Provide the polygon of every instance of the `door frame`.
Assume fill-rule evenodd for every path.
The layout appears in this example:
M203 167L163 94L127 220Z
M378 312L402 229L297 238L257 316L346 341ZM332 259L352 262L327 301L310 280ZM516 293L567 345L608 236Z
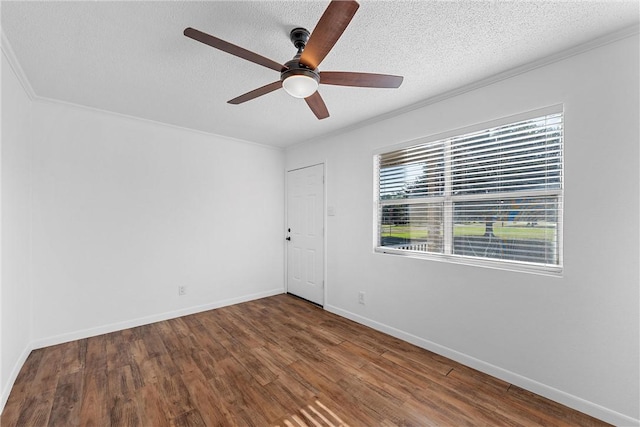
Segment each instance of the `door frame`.
M284 290L287 294L289 289L288 276L288 248L286 239L289 214L288 198L289 190L288 173L294 171L311 167L322 165L323 181L323 192L322 196L323 208L322 220L323 228L322 244L323 260L322 266L323 276L323 304L319 306L323 309L327 304L328 289L327 270L327 238L328 234L327 225L327 160L321 162L303 165L298 167L286 168L284 173L285 189L284 201L285 209L283 232L284 262Z

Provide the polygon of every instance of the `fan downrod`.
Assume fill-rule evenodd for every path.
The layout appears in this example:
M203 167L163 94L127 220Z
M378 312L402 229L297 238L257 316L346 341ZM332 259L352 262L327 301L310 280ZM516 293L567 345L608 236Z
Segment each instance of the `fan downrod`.
M301 27L298 27L291 30L290 35L290 39L298 51L298 54L302 53L308 41L310 36L310 32L306 29Z

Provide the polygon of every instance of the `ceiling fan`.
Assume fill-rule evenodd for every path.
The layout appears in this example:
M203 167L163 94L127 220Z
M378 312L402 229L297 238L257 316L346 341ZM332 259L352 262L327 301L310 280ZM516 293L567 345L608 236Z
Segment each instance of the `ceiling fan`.
M241 104L281 88L294 97L304 99L319 120L330 116L325 104L317 89L319 84L359 87L384 88L398 88L403 80L403 76L353 72L319 71L318 66L330 51L345 30L360 6L356 1L333 0L326 9L312 33L303 28L294 28L290 33L290 39L298 51L292 60L282 64L230 43L190 27L184 30L184 35L215 48L279 72L281 78L274 82L253 90L228 101L231 104Z

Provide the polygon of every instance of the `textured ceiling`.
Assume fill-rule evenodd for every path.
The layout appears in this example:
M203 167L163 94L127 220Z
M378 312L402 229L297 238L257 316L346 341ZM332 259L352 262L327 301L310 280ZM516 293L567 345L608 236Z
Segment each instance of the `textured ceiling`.
M638 1L375 1L361 0L359 9L349 27L319 68L324 71L357 71L404 75L404 81L400 89L367 89L323 85L319 89L332 116L319 122L304 103L280 90L241 105L229 105L225 101L279 79L279 73L222 52L183 36L185 27L193 27L282 63L292 58L296 51L287 36L292 27L303 26L312 31L329 1L133 2L1 2L2 30L36 95L81 105L259 143L282 147L345 128L558 52L638 23Z

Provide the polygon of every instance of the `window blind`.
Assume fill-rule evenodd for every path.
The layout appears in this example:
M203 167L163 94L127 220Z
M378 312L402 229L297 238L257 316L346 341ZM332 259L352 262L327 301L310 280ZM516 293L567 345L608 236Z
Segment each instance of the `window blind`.
M556 267L561 265L561 238L563 163L563 113L557 112L434 141L418 144L377 155L378 207L378 248L384 252L437 254L472 259L484 259Z

